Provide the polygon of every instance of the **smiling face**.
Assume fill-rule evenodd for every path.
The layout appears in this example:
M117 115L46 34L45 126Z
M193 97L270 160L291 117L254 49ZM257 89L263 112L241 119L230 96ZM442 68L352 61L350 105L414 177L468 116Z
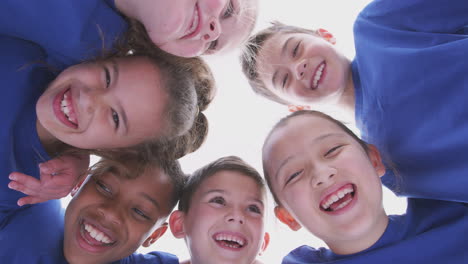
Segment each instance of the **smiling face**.
M179 211L175 211L182 215L182 231L191 255L191 264L225 263L248 264L253 263L261 249L265 237L264 226L264 193L253 179L235 171L219 171L205 180L196 191L192 197L188 213L184 215Z
M173 186L168 176L155 169L149 169L135 179L127 179L108 172L100 176L91 176L80 190L74 197L66 209L65 220L64 251L65 256L70 263L108 263L125 257L133 253L148 237L154 230L160 226L171 210Z
M46 131L44 137L40 134L41 140L48 138L56 139L73 146L86 149L105 149L132 146L152 138L156 138L163 135L165 127L164 111L169 98L161 78L160 72L148 59L141 57L127 57L102 62L81 64L70 67L61 73L49 86L39 99L36 107L38 118L38 130Z
M377 150L372 145L367 153L358 142L334 123L322 117L310 115L301 115L290 118L286 124L275 129L264 146L264 165L270 181L271 187L281 204L280 208L287 211L303 226L310 232L325 241L335 253L348 254L355 249L362 250L373 244L385 230L388 221L382 203L382 189L379 176L384 174L385 170Z
M333 45L322 38L311 34L301 33L296 33L292 34L274 34L271 38L267 39L259 52L257 59L257 70L260 80L270 91L286 101L293 103L312 103L323 102L326 100L339 100L339 98L348 87L351 79L351 72L350 61L342 54L337 51Z
M150 37L155 44L166 52L183 57L192 57L204 54L209 54L232 49L240 45L241 42L246 39L252 29L255 20L257 0L180 0L176 1L170 0L143 0L138 2L137 10L135 16L145 27Z

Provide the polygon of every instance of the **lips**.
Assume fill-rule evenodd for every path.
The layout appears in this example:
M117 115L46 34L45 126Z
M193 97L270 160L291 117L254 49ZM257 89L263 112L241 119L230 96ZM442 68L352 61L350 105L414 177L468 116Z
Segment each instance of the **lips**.
M115 235L109 230L100 225L93 221L88 219L84 219L79 222L79 227L76 235L79 246L84 250L91 253L101 253L108 250L117 243L116 242Z
M325 62L321 62L316 68L313 75L312 76L310 81L310 85L311 89L317 89L319 85L323 80L326 74L326 64Z
M191 21L187 29L184 33L183 37L180 38L182 39L188 39L198 35L201 29L201 19L200 10L198 4L196 4L194 10L193 15Z
M74 129L78 129L77 117L76 112L74 107L72 95L70 87L68 87L61 92L56 95L53 101L53 111L55 115L60 122L66 126Z
M212 237L216 244L220 247L227 250L234 251L239 251L243 249L248 243L248 241L247 240L243 234L237 232L233 232L223 231L224 232L219 232L215 233Z
M325 196L321 200L319 206L322 211L335 214L345 210L355 201L356 191L357 189L355 185L349 183L337 188L333 187L331 190L327 191Z

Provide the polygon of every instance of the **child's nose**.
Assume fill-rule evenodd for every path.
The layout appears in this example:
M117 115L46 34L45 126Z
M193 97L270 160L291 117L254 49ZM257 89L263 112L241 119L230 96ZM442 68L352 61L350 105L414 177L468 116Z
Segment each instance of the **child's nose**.
M82 106L86 113L92 113L97 108L101 105L103 98L105 94L105 90L97 89L82 89L80 93L80 105Z
M332 179L336 174L336 170L333 168L325 167L327 168L322 168L316 169L313 176L312 175L311 183L313 187L318 187L322 185L327 183L332 180Z
M227 222L236 223L244 224L245 220L245 218L242 212L241 212L237 209L232 209L226 216L226 220Z
M104 221L111 224L116 226L120 226L122 222L122 218L121 213L119 210L119 205L117 204L103 204L98 207L98 211L100 215Z
M306 73L307 69L307 62L303 61L301 61L294 67L296 67L295 71L296 73L296 78L299 80L303 79Z
M205 27L205 30L203 38L207 41L213 41L218 39L221 33L221 27L217 18L213 17L211 17L208 21L208 25L206 29Z

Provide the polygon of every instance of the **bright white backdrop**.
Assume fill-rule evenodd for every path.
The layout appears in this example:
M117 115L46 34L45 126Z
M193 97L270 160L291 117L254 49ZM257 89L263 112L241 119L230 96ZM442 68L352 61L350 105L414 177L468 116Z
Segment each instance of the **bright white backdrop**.
M216 79L218 88L218 95L206 112L210 125L210 131L206 142L200 150L182 159L182 165L185 172L189 173L206 164L220 157L230 155L237 155L255 167L261 172L261 147L265 137L273 125L282 117L289 113L286 108L255 95L249 86L241 71L238 58L239 52L234 52L226 55L207 58ZM336 46L350 58L354 57L354 50L352 32L353 21L360 10L370 1L368 0L260 0L259 17L255 31L267 27L270 21L277 20L285 23L313 29L321 27L326 29L333 33L337 39ZM274 218L272 211L272 204L270 198L270 207L267 213L267 230L271 236L270 246L259 259L266 264L277 263L291 250L301 245L305 244L317 247L324 246L323 242L304 231L294 232L290 230ZM183 240L176 239L168 232L150 248L141 248L139 252L145 252L157 250L170 252L179 256L180 260L190 258ZM398 214L403 213L406 207L406 202L393 196L389 191L384 191L384 205L388 214ZM333 113L342 120L351 122L351 118L345 114L337 112L332 109L324 109Z

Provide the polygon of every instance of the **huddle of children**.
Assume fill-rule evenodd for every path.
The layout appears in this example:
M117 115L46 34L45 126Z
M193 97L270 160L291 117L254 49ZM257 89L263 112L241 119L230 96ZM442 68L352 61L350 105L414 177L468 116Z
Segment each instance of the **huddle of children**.
M135 254L137 247L151 245L170 228L175 237L184 239L191 257L182 263L257 263L256 256L268 247L269 236L263 228L267 206L264 181L256 170L237 157L224 157L210 163L188 177L182 172L177 159L198 149L207 135L208 122L203 113L213 98L215 91L214 79L207 65L197 56L217 53L240 46L254 27L257 2L253 0L185 0L176 2L164 0L59 2L46 0L36 3L9 1L1 4L0 32L1 82L4 87L1 137L3 161L0 170L6 175L1 182L0 254L4 263L179 263L177 256L161 252ZM286 105L322 102L334 103L356 114L356 121L367 144L340 122L320 112L298 111L280 120L265 140L262 156L265 180L275 200L275 216L294 231L303 227L326 243L330 249L300 246L284 258L283 263L466 263L468 238L460 234L468 232L468 217L464 153L467 109L460 93L467 83L463 73L468 66L462 58L468 44L466 34L468 4L460 0L445 6L436 0L403 2L375 0L362 11L355 24L356 57L352 62L334 49L334 37L325 30L309 30L277 23L249 38L242 57L243 70L255 92L269 99ZM407 214L398 216L387 215L382 205L382 183L397 193L409 197ZM64 214L58 199L71 191L73 197ZM84 176L90 153L103 157ZM428 104L412 103L424 96ZM420 17L419 11L431 18L431 23Z

